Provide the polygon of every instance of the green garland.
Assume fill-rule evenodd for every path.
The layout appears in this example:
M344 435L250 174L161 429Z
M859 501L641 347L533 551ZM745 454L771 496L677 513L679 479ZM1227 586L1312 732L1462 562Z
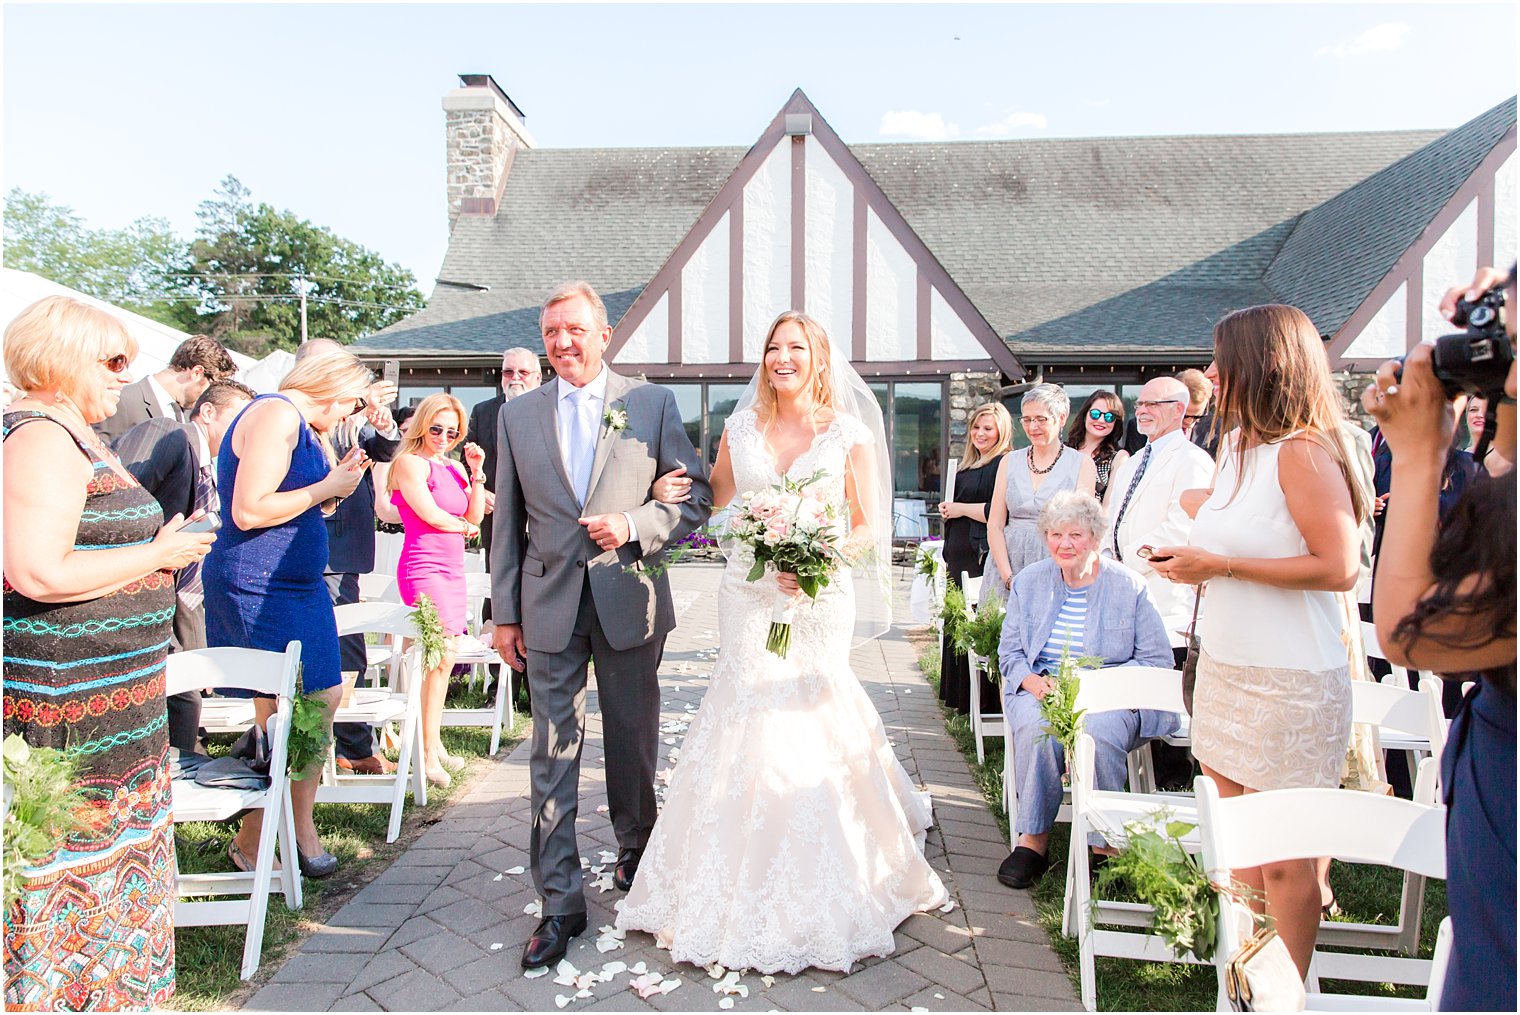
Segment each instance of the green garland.
M956 633L967 617L967 603L964 590L957 584L947 584L941 609L940 618L945 639L955 645Z
M76 783L75 764L62 751L29 746L20 735L12 734L5 738L3 746L3 765L5 789L3 904L7 914L21 896L27 868L36 866L56 851L69 834L87 827L79 814L87 802L81 789Z
M964 654L973 652L986 660L992 677L1001 685L1001 676L998 656L1005 616L1004 606L995 599L982 602L974 613L965 612L964 593L960 591L963 612L952 633L947 628L947 637L951 637L958 652Z
M1124 823L1125 846L1098 871L1092 910L1096 918L1098 897L1121 884L1127 885L1137 898L1154 908L1150 928L1179 958L1190 954L1203 963L1212 960L1218 943L1219 898L1197 859L1184 848L1180 839L1195 829L1196 825L1172 819L1172 811L1162 807L1145 818ZM1236 894L1244 900L1248 893L1236 888ZM1258 924L1266 918L1257 916Z
M422 668L425 673L430 672L441 665L446 649L447 636L439 613L436 606L428 595L422 594L418 598L415 608L413 619L418 635L417 641L422 650Z

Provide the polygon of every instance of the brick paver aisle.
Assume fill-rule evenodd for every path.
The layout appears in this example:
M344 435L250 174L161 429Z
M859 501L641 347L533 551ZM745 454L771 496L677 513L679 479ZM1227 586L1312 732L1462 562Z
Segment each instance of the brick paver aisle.
M895 632L854 652L851 664L878 708L907 771L933 794L938 827L929 833L926 851L957 903L950 912L913 916L898 929L894 955L860 962L849 975L812 970L767 981L750 972L720 994L721 981L692 966L674 966L648 935L632 934L618 947L598 938L598 928L612 924L614 902L624 894L609 887L616 844L607 815L599 718L592 716L585 745L578 836L588 866L589 932L574 942L567 958L580 974L607 974L610 979L570 983L555 970L529 979L520 967L521 950L538 920L528 862L528 746L525 741L447 810L446 815L293 954L245 1007L249 1010L632 1010L636 1011L897 1010L1079 1010L1071 985L1036 918L1030 895L1003 888L992 875L1008 849L962 758L945 733L940 711L906 641ZM679 746L684 728L706 689L717 642L716 565L687 562L671 571L680 621L668 642L662 672L662 758ZM657 974L666 991L642 999L632 983L638 973ZM607 892L594 887L603 867Z

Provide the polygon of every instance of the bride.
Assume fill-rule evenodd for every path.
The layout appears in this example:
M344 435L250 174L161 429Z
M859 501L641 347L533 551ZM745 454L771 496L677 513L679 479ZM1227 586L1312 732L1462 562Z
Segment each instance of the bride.
M662 810L628 896L618 904L617 928L650 932L675 961L793 974L807 967L845 971L858 959L892 953L894 929L911 914L943 905L947 891L921 853L922 834L933 822L928 794L917 791L892 749L877 711L848 666L852 640L882 634L889 625L890 459L877 400L844 357L833 357L823 328L801 312L785 312L769 328L761 366L727 422L711 478L715 507L750 492L817 475L809 491L829 497L852 522L846 547L866 551L855 569L839 572L814 602L802 596L795 612L790 652L783 659L765 650L776 590L800 596L795 575L769 573L754 584L745 580L752 560L732 546L719 589L719 651L707 694L688 731ZM662 483L662 499L684 499Z

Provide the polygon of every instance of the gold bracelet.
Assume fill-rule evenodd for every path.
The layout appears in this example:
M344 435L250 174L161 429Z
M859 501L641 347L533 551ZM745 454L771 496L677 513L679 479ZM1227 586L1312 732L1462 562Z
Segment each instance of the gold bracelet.
M1235 579L1235 575L1233 573L1232 558L1226 556L1226 576L1231 579Z

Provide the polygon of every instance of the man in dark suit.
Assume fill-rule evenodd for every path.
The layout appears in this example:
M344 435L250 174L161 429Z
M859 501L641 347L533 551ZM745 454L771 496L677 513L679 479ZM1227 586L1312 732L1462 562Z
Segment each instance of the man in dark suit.
M525 348L516 347L504 351L501 368L500 389L497 395L476 405L471 411L468 427L469 439L478 444L485 453L483 468L488 492L494 495L497 448L496 444L498 416L503 405L508 401L538 387L543 379L538 355ZM481 525L481 545L489 548L491 539L491 515L488 511Z
M221 381L208 386L192 406L187 424L163 417L147 419L122 434L112 446L127 470L158 502L166 520L179 513L188 519L198 510L219 511L212 464L229 425L256 394L237 381ZM176 606L170 640L174 651L187 651L206 647L205 624L198 564L176 572ZM186 751L196 751L200 704L198 692L188 692L168 698L170 745Z
M133 427L149 419L162 418L183 422L201 395L211 384L232 378L237 371L237 366L224 347L208 336L197 335L185 340L175 351L167 367L123 388L116 412L93 427L108 442L113 442Z

